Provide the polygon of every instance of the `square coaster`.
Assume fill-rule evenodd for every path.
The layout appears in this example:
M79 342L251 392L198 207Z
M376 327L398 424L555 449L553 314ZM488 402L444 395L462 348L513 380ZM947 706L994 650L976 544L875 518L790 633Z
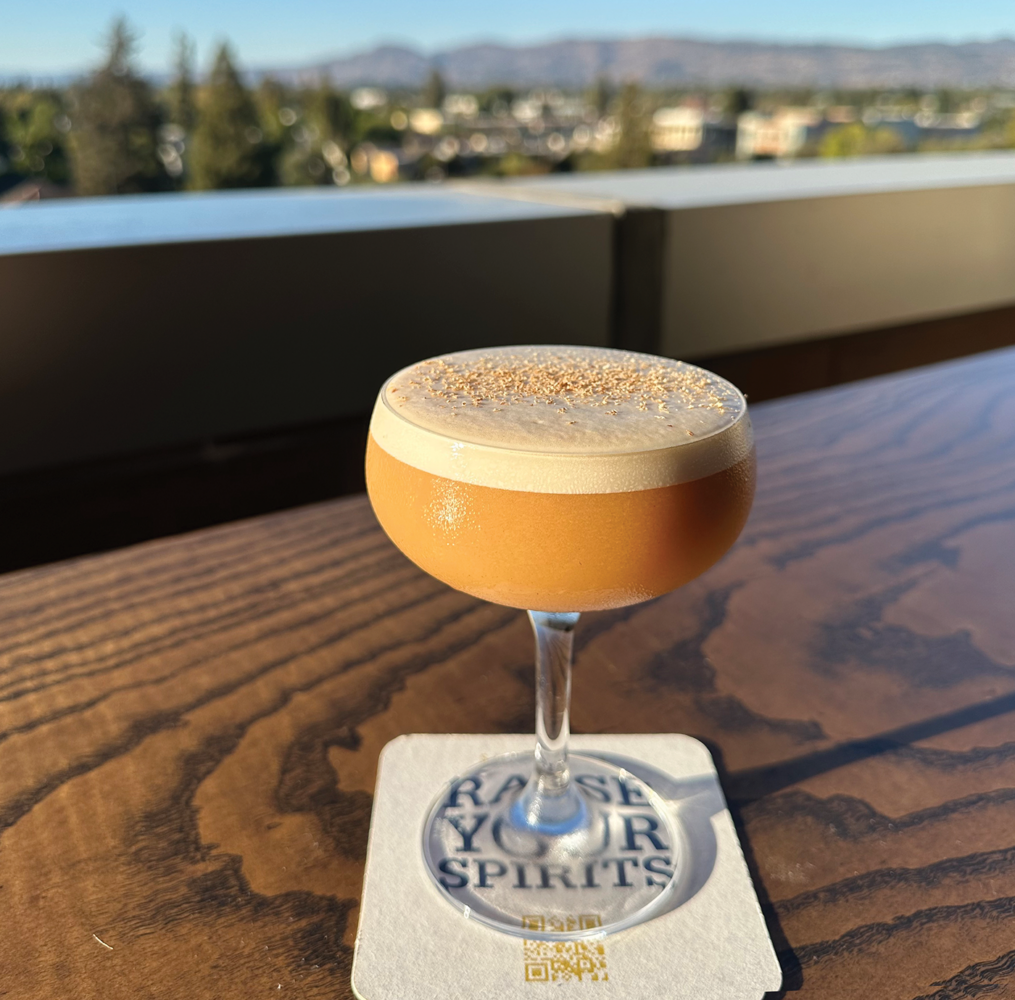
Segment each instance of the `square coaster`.
M437 997L476 1000L529 1000L550 988L555 998L583 997L588 1000L644 1000L649 997L695 1000L755 1000L781 987L781 974L709 751L698 741L680 734L574 736L572 749L646 763L652 770L651 786L665 800L689 847L690 874L666 911L639 925L601 939L556 942L512 937L468 919L440 893L426 872L422 850L423 825L430 807L447 782L482 759L533 748L532 735L409 735L387 744L379 764L352 977L353 992L362 1000L430 1000ZM574 927L594 926L595 915L575 912ZM529 919L535 929L542 918L536 912Z

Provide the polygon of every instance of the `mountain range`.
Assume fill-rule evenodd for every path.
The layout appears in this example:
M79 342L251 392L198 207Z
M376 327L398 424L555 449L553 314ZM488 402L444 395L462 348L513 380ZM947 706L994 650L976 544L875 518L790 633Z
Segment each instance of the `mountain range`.
M417 87L435 68L452 87L482 88L500 84L517 87L546 85L567 88L586 87L601 76L615 82L631 80L653 87L669 85L744 86L753 87L812 86L825 88L938 87L973 88L983 86L1015 87L1015 39L955 44L941 43L908 44L886 47L866 47L825 44L786 44L651 37L620 40L565 40L531 46L482 44L459 47L427 55L409 48L388 46L299 68L276 70L271 74L295 81L328 78L337 86L377 85L387 87Z

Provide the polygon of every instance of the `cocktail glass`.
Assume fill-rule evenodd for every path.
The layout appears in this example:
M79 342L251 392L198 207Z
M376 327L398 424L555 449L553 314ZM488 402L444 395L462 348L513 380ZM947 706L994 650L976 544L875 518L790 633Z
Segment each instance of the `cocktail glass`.
M666 593L701 574L731 547L747 519L755 487L755 452L744 397L728 383L700 369L651 356L594 348L523 347L467 352L424 361L391 377L378 394L367 451L367 487L375 513L389 536L406 555L433 576L466 593L528 611L536 642L536 751L489 758L452 780L435 800L423 828L423 857L436 888L466 915L501 931L529 938L575 939L617 931L664 911L688 865L679 825L636 761L568 752L573 634L581 612L632 605Z

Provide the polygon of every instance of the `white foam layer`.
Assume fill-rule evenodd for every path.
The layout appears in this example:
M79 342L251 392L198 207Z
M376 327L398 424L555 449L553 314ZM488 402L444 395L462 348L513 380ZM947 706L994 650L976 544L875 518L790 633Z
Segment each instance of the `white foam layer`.
M376 443L392 457L427 472L453 480L509 490L558 493L609 493L655 488L696 480L728 468L748 455L754 441L743 395L730 383L696 366L650 355L608 349L561 346L525 346L460 352L424 361L396 373L381 387L369 429Z

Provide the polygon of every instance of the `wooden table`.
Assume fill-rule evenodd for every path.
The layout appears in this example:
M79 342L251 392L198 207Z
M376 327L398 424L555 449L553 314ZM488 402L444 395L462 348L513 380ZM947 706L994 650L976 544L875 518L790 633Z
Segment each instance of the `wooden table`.
M377 756L388 739L410 731L527 732L532 726L531 637L523 614L454 593L414 568L381 534L364 499L356 497L0 578L0 997L157 998L346 997ZM587 617L580 627L572 721L578 732L684 731L708 742L716 758L792 996L874 998L1010 996L1015 986L1015 351L757 407L760 485L752 520L735 550L701 580L657 602Z

